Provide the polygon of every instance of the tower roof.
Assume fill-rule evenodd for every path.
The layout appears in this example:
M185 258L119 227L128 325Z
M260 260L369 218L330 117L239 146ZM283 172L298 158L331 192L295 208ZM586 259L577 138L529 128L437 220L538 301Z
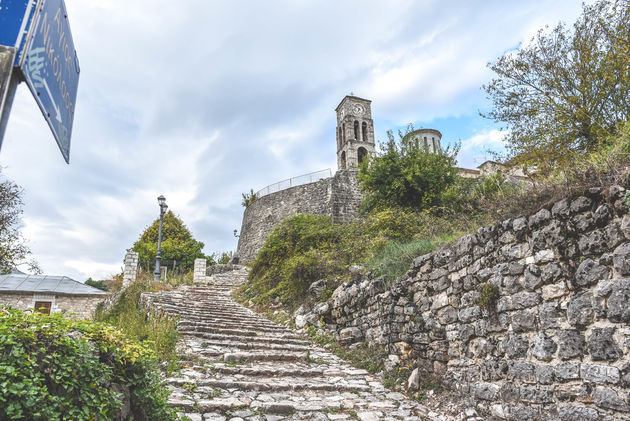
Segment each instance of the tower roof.
M351 95L346 95L335 109L336 112L342 104L349 98L367 102L370 103L373 101L369 100L355 96Z

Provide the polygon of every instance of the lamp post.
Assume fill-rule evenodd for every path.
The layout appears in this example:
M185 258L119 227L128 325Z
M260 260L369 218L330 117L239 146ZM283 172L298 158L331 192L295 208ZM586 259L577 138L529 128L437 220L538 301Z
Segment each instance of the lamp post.
M160 207L160 217L158 237L158 243L157 247L156 260L154 274L154 280L160 280L161 274L160 268L161 266L161 251L162 231L163 217L168 207L166 204L165 197L161 194L158 198L158 202Z

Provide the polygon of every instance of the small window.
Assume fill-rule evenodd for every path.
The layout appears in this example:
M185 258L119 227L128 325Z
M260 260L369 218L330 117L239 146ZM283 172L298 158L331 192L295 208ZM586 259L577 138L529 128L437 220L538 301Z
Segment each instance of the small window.
M34 307L34 311L39 312L43 314L50 314L51 312L51 307L52 303L48 301L36 301Z

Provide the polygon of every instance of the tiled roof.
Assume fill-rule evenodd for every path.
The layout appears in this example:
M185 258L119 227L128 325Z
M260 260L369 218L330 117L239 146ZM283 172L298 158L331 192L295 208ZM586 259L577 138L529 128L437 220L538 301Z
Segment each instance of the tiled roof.
M16 274L10 274L6 275L0 275L0 293L5 292L22 292L51 293L69 295L107 295L107 292L98 289L74 280L65 276L55 276Z

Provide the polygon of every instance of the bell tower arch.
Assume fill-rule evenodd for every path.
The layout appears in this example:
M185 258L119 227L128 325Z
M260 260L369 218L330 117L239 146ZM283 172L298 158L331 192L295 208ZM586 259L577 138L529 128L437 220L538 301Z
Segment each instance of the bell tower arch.
M337 158L339 170L352 169L358 169L359 164L369 156L373 155L375 150L374 129L371 108L371 101L351 95L344 97L335 110L337 114L337 126L336 130L337 142Z

